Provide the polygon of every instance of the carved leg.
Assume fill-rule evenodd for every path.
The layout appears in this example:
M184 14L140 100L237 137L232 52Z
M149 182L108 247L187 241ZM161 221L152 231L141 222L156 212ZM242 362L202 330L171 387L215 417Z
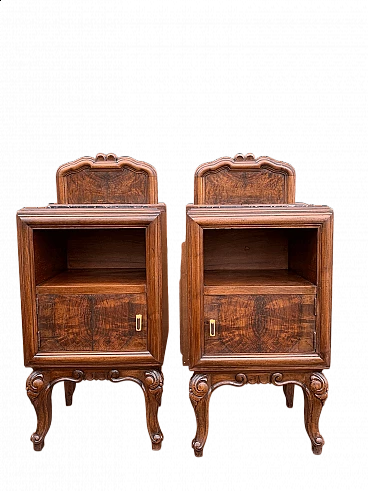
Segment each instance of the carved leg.
M50 385L50 372L46 371L35 371L28 377L26 386L27 394L35 409L37 417L37 427L36 432L32 434L31 439L35 451L41 451L44 445L44 439L51 425L52 413L52 405L51 398L53 385Z
M144 382L146 390L144 391L145 397L147 426L151 441L153 450L161 450L161 443L163 439L163 435L160 428L158 420L158 409L161 404L161 401L163 389L163 377L162 373L156 370L145 371L145 377Z
M73 395L74 392L76 387L76 382L66 381L64 382L64 386L65 396L66 406L70 406L72 405Z
M162 372L156 369L151 369L146 371L138 370L114 370L110 371L107 378L115 383L130 380L135 382L140 385L144 393L146 406L146 412L147 426L151 441L153 450L160 450L163 437L158 420L158 409L161 404L161 401L163 389L163 376Z
M190 381L189 390L189 396L195 413L197 424L197 429L195 437L192 442L192 446L196 457L203 457L203 448L207 439L209 422L209 403L211 392L208 382L209 378L207 375L199 374L194 373Z
M325 442L322 436L319 432L319 420L322 408L328 396L328 383L326 378L322 373L318 372L312 374L303 388L305 404L304 412L305 426L307 432L310 438L312 445L312 450L315 455L319 455L322 453L322 449Z
M30 438L34 452L41 452L45 447L45 440L51 427L52 419L52 392L53 386L60 382L72 385L65 385L67 394L66 398L68 403L73 402L71 392L71 388L83 381L85 373L80 370L74 370L71 374L69 369L66 372L57 370L53 371L49 370L35 370L29 374L24 384L25 391L29 401L32 405L35 411L36 419L36 429Z
M271 378L271 383L278 386L284 386L292 383L302 387L304 395L304 411L305 427L312 444L312 450L314 454L318 455L322 453L322 448L324 444L324 440L319 431L319 419L322 408L328 395L328 383L326 378L322 372L297 372L293 373L274 373Z
M285 395L286 399L286 404L288 408L292 408L293 407L294 393L294 384L285 384L287 385L283 385L283 391Z
M226 385L241 386L247 383L247 377L243 374L230 374L214 373L208 374L194 373L190 380L189 389L189 396L195 413L197 424L197 429L195 437L192 442L192 446L196 457L203 457L203 449L207 439L209 423L209 403L212 392L221 385Z

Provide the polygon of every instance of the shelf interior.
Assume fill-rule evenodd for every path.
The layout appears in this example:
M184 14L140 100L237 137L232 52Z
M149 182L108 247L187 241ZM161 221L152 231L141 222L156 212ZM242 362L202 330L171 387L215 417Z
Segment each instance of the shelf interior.
M309 293L314 294L317 286L291 270L286 269L266 270L212 270L204 272L204 284L205 294L236 293L270 293Z
M203 234L204 238L204 294L269 293L288 293L315 294L317 287L317 255L318 233L317 228L264 228L232 229L205 229Z
M146 251L145 228L127 228L114 229L35 229L33 238L35 266L35 280L37 293L141 293L146 291Z
M36 287L37 293L133 293L142 293L146 292L146 269L102 268L95 268L93 269L69 269L61 272L41 283Z
M310 286L314 284L290 270L279 270L236 270L238 271L221 270L205 271L204 284L207 286L220 285L234 285L239 286L243 285L286 286Z

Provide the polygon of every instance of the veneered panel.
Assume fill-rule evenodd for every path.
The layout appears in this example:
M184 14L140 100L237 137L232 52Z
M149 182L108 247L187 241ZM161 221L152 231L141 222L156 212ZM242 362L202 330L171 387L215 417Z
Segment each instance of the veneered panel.
M94 322L93 345L94 351L147 351L147 319L146 294L139 294L123 295L117 294L115 295L95 295L94 312ZM136 331L136 314L142 315L141 331Z
M205 355L225 355L239 353L314 353L314 334L315 328L314 295L243 295L219 296L204 296L204 303ZM216 322L216 335L212 337L209 334L209 320L213 318Z
M204 184L204 203L209 204L248 204L275 203L280 204L286 202L286 188L285 175L280 173L273 172L267 169L246 171L248 170L231 170L226 166L215 172L209 172L203 176Z

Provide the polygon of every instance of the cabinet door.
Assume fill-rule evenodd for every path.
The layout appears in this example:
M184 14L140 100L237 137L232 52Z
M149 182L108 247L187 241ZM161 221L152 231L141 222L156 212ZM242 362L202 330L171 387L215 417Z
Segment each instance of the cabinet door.
M37 296L38 308L39 350L44 352L77 351L147 351L147 311L145 294L98 294L94 295L82 294L78 295L68 294L41 294ZM136 315L142 317L136 319Z
M313 353L315 349L315 330L314 295L237 295L227 296L217 295L204 297L204 325L205 355L226 355L240 353Z
M95 296L94 310L93 314L94 318L93 345L94 351L132 351L136 352L147 351L147 317L146 294L101 294ZM136 318L141 315L141 319Z
M48 294L41 294L37 296L38 308L39 350L44 352L55 351L91 351L93 343L92 316L92 297L88 295L70 295Z

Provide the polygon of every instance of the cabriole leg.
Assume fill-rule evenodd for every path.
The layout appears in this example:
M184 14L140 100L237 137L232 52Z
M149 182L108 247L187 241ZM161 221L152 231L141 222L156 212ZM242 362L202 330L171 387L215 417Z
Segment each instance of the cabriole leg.
M315 455L319 455L322 453L322 449L325 442L322 436L319 432L319 420L322 409L328 395L328 383L326 377L320 372L312 374L303 388L305 405L304 411L305 427L312 444L312 450Z
M194 373L190 380L189 389L189 396L195 413L197 424L197 429L195 437L192 442L192 446L196 457L203 457L203 449L207 439L209 422L209 403L211 394L209 380L210 377L204 374L200 374Z
M35 451L41 451L44 445L44 439L51 425L52 413L52 403L51 398L53 385L50 384L50 372L46 371L33 371L27 380L26 388L28 396L35 409L37 417L37 428L31 437Z
M146 408L147 427L151 440L153 450L161 450L161 443L163 439L163 435L160 428L158 420L158 409L161 404L161 401L163 389L163 374L157 370L145 371L144 383L145 391L144 389Z
M242 373L217 373L213 372L208 374L198 373L194 373L190 380L189 389L189 396L195 413L197 424L197 429L195 437L192 442L192 446L196 457L201 457L203 454L203 449L207 439L209 423L209 403L212 392L217 388L223 385L230 385L240 387L249 382L246 375Z
M161 401L163 389L163 375L161 371L157 369L151 369L149 370L111 370L107 377L110 380L115 383L123 382L128 380L133 381L140 385L144 393L146 406L146 412L147 426L151 441L153 450L160 450L163 437L158 420L158 409L161 404Z
M318 455L322 453L322 448L324 444L324 440L319 431L319 419L322 408L328 396L328 383L326 378L322 372L292 372L288 373L274 373L271 378L271 382L275 385L284 387L292 383L301 386L304 396L304 411L305 427L312 444L312 450L314 454Z

